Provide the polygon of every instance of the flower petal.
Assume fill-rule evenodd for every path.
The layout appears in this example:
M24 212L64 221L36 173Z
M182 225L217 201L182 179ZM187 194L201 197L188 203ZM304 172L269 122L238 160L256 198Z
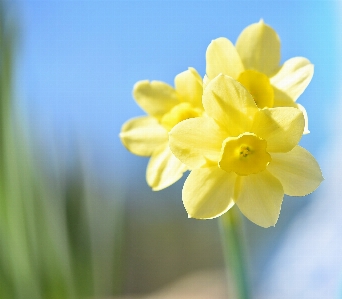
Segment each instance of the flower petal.
M183 72L179 74L175 77L175 88L179 95L182 102L187 102L191 104L196 107L203 109L202 102L202 96L203 90L202 83L202 79L198 73L194 68L189 68L188 70Z
M272 85L279 89L285 93L295 102L298 98L304 91L310 82L313 76L314 72L314 67L307 58L300 57L296 57L290 59L285 62L278 72L270 80Z
M183 203L190 218L205 219L209 219L217 217L229 210L234 204L233 198L235 181L237 176L233 172L229 173L219 169L218 167L212 167L208 168L204 168L193 170L191 172L184 184L182 193Z
M178 96L174 88L167 84L163 82L159 81L154 81L150 82L147 80L143 80L145 81L140 81L135 84L133 90L133 96L141 108L150 115L155 117L159 119L176 105L179 104Z
M304 196L314 191L320 184L323 180L323 178L319 165L313 156L306 150L300 146L296 146L289 152L282 154L272 154L272 161L267 168L282 184L284 189L285 194L292 196Z
M280 61L280 39L276 32L269 26L264 23L262 19L260 21L245 28L240 35L236 43L236 48L242 60L245 69L253 69L263 73L269 76L275 73L278 69Z
M236 49L232 43L228 39L220 37L214 40L210 43L207 49L206 54L206 73L210 80L214 78L221 73L232 77L236 79L240 73L244 71L244 68L238 53Z
M265 109L261 110L256 113L253 125L251 131L255 133L259 137L267 141L267 152L285 152L289 151L298 144L302 136L305 122L303 114L299 109L291 107L279 107L277 108Z
M155 118L148 116L144 116L131 119L124 123L121 130L120 135L121 140L125 147L131 152L137 155L144 156L150 156L153 152L157 146L167 142L168 138L168 134L166 130L161 126Z
M167 141L165 144L158 147L152 155L149 161L146 172L146 178L149 185L154 191L158 191L167 187L171 185L177 181L181 178L184 172L189 169L174 156L169 148Z
M204 75L203 80L203 90L204 90L210 81L210 80L207 75Z
M304 131L303 134L309 134L310 132L308 128L308 116L305 108L301 105L295 102L291 99L289 95L273 86L274 94L275 95L274 102L274 107L293 107L297 108L302 111L305 121Z
M271 87L273 87L274 95L274 103L273 107L297 107L297 106L293 99L283 91L279 89L274 86Z
M203 105L206 112L209 116L213 118L225 129L229 136L236 136L249 130L251 126L254 116L258 109L252 97L243 86L232 78L221 74L211 81L207 86L203 94Z
M243 214L250 220L256 224L265 228L276 224L278 219L284 194L282 186L278 179L276 178L266 170L257 174L240 177L239 176L240 182L237 182L236 189L237 196L236 203Z
M297 108L302 111L302 112L304 116L305 121L305 125L303 134L305 135L310 133L310 132L308 128L308 116L305 108L300 104L298 104L296 103Z
M223 141L226 137L225 132L220 129L220 128L214 120L208 117L198 117L185 120L176 125L169 133L169 144L172 151L178 159L191 168L198 168L212 163L217 166Z

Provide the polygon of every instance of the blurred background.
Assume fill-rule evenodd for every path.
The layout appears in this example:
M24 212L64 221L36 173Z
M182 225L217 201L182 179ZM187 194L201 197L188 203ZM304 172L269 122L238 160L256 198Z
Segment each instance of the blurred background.
M310 134L303 137L300 143L314 155L322 167L325 181L315 194L299 198L285 197L279 221L274 228L263 229L245 220L245 230L252 288L255 298L342 298L342 230L340 194L341 138L341 64L341 4L336 1L81 1L1 1L0 67L0 298L28 299L75 298L223 298L232 291L225 284L223 259L217 220L201 221L188 218L181 201L181 189L185 178L163 191L154 192L146 185L145 172L148 159L130 154L120 142L118 135L125 120L144 114L131 96L133 85L140 80L160 80L173 85L174 76L190 67L195 67L203 77L205 73L205 51L211 40L224 36L234 42L245 27L262 19L277 31L282 43L282 62L294 56L305 56L316 66L313 80L298 101L308 112Z

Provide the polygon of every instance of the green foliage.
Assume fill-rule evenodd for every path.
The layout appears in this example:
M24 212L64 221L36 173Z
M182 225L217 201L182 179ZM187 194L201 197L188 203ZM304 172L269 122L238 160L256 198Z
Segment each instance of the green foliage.
M18 115L12 91L13 83L15 28L14 24L5 19L4 7L0 4L0 205L0 298L27 299L47 299L98 298L112 295L119 292L120 282L119 252L121 235L120 230L121 217L120 206L116 200L105 200L96 192L89 179L85 178L82 166L83 161L79 161L79 171L64 179L60 177L53 181L44 175L39 164L34 158L29 136L23 130L25 123L22 116Z

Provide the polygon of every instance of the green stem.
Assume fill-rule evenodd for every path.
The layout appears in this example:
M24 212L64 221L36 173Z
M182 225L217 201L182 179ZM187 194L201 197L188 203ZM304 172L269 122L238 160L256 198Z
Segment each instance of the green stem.
M243 235L241 214L239 213L235 206L219 218L220 220L220 227L224 256L226 265L227 277L228 280L230 276L234 280L235 286L235 290L237 294L238 299L250 299L250 291L248 281L248 275Z

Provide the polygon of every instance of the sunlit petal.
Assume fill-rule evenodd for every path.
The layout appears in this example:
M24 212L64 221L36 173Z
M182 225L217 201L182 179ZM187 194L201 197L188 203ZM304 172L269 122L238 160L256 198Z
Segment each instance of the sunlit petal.
M218 217L230 209L234 204L233 198L235 181L237 176L233 173L228 173L216 167L209 168L205 168L197 169L192 171L185 182L182 193L183 203L190 218L207 219Z
M161 126L155 118L148 116L138 117L127 121L122 127L120 135L121 140L125 147L131 152L137 155L146 156L150 156L153 152L157 146L167 143L168 139L168 134L166 130Z
M260 21L245 28L240 35L236 43L236 48L246 69L253 69L263 73L269 76L273 74L277 71L280 60L280 40L276 32L269 26L264 23L262 19Z
M181 122L172 129L169 134L169 141L170 147L175 156L190 167L192 168L196 168L212 164L216 165L219 159L222 143L226 136L214 120L208 117L199 117L186 120Z
M296 104L297 108L303 113L305 121L305 125L303 134L305 135L310 133L309 129L308 128L308 116L305 108L301 105L297 103Z
M229 135L227 136L236 136L249 130L251 126L254 116L258 109L252 97L243 86L232 78L224 75L219 75L208 84L203 94L203 105L205 110L208 115L216 120L226 131Z
M293 196L304 196L314 191L319 185L323 181L323 177L319 165L313 156L306 150L300 146L296 146L289 152L282 154L272 154L272 162L269 164L267 169L282 183L285 194Z
M274 86L271 87L273 87L274 95L274 106L272 107L297 107L296 103L293 100L290 96L283 91L279 89Z
M285 152L289 151L298 144L302 136L304 128L304 117L302 113L299 109L290 107L265 109L261 110L256 113L253 125L251 131L267 141L267 152Z
M133 96L141 108L150 115L155 117L159 119L167 112L176 105L179 104L178 96L175 90L169 85L163 82L159 81L153 81L143 80L145 81L140 81L135 84L133 90Z
M236 190L237 196L236 203L240 210L247 218L258 225L266 228L275 225L278 219L284 194L282 186L278 179L276 178L266 170L260 173L252 175L239 177L240 182L237 182Z
M194 68L189 68L188 70L183 72L179 74L175 77L175 88L179 95L182 102L187 102L191 104L195 107L203 108L202 103L202 96L203 90L202 83L202 79L198 73Z
M293 101L296 101L306 88L310 82L313 76L314 72L314 67L307 58L299 57L295 57L286 61L281 68L278 73L271 78L271 84L288 95Z
M221 73L232 77L236 79L240 73L244 71L244 68L238 53L236 49L232 43L228 39L220 37L214 40L210 43L207 49L206 54L206 73L210 80L214 78Z
M174 156L169 148L168 143L163 145L158 147L153 153L150 159L147 167L146 174L147 181L150 187L155 191L163 189L171 185L177 181L181 178L184 172L189 169Z
M203 80L203 90L204 90L210 81L210 80L207 75L204 75Z

